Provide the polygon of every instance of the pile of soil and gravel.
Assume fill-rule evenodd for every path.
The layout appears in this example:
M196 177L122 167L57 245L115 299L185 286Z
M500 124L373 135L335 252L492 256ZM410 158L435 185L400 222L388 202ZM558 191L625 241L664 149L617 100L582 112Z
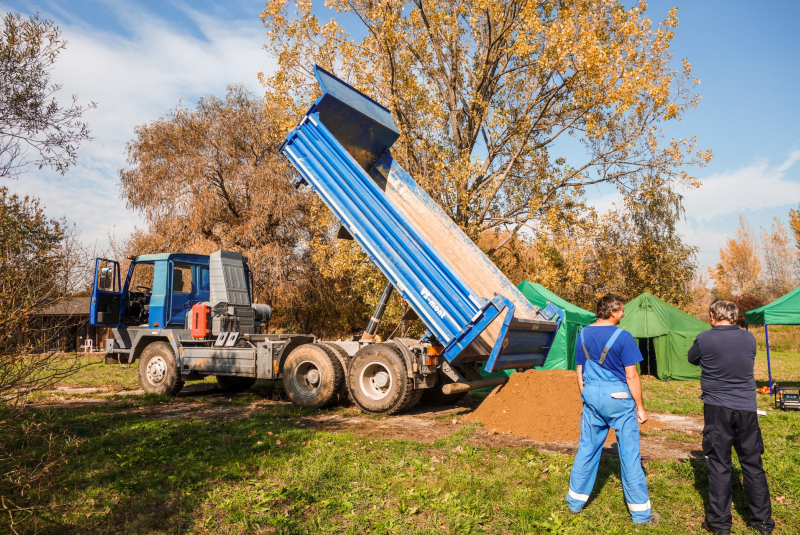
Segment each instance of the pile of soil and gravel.
M467 416L464 420L482 422L488 432L509 433L545 442L566 441L577 441L580 436L580 420L582 409L582 403L575 372L562 370L549 370L543 371L529 370L523 373L513 373L507 384L496 388L481 404L476 410ZM663 427L662 423L650 420L639 428L646 430ZM611 430L607 439L607 443L616 441L615 432Z

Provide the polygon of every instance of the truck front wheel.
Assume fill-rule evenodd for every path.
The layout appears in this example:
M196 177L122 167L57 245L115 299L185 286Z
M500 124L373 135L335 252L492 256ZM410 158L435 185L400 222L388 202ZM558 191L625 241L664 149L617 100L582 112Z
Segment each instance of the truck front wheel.
M414 390L413 378L409 378L404 360L396 347L388 344L370 344L357 352L350 363L348 386L354 403L365 412L372 413L394 414L411 407L419 400L420 392Z
M344 371L338 358L330 348L317 344L304 344L294 349L287 358L283 370L283 382L285 391L289 398L295 405L306 407L321 408L336 402L344 383Z
M167 342L159 341L151 343L144 348L139 359L138 373L140 385L146 393L150 394L175 396L181 390L184 384L181 380L173 350Z

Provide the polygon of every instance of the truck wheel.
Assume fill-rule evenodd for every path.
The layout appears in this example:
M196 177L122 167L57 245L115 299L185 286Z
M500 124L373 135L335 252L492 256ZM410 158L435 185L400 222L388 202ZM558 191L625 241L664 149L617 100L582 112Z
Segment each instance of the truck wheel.
M304 344L294 349L289 355L284 364L283 379L284 388L289 398L296 406L322 408L336 401L345 381L343 369L337 356L330 348L317 344Z
M455 404L466 396L469 392L463 392L452 394L444 394L441 387L454 381L439 370L437 381L435 386L428 389L424 389L420 401L421 404L429 406L440 406L444 405Z
M319 344L329 349L335 354L341 365L344 373L344 380L341 388L338 394L338 400L334 403L338 404L345 405L352 403L347 385L349 365L352 358L350 356L341 346L333 343L323 343L325 342Z
M166 395L175 396L182 389L184 382L180 380L180 376L172 348L167 342L159 341L151 343L145 347L140 356L138 369L139 381L142 388L148 394Z
M416 406L420 401L421 398L425 391L424 389L414 389L412 393L408 398L406 403L401 411L409 410Z
M226 376L216 376L216 379L220 388L225 392L235 393L244 392L253 386L256 382L256 378L248 377Z
M370 413L394 414L408 408L411 403L418 399L414 389L413 379L408 377L405 361L397 348L388 344L371 344L358 351L352 360L350 366L348 383L351 396L354 402L361 410Z

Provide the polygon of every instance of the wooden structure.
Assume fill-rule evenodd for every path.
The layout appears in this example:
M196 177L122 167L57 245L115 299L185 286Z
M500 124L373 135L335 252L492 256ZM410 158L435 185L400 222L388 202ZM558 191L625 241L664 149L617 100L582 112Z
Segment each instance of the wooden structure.
M43 310L35 316L38 321L37 330L46 338L45 345L48 351L83 351L87 345L85 341L90 340L93 350L103 350L106 339L112 337L111 329L103 327L97 327L89 325L90 297L71 297L66 298Z

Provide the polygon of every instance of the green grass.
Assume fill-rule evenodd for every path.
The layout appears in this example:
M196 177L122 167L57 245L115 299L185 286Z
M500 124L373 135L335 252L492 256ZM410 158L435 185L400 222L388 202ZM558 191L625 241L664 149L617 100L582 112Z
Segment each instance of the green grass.
M784 326L769 326L769 338L771 351L782 352L800 352L800 326L792 325ZM763 326L752 326L748 329L755 335L759 350L766 350L766 336Z
M579 515L569 515L564 501L572 457L529 449L475 447L468 441L477 428L467 425L452 435L431 444L316 431L295 426L288 418L319 412L264 400L265 386L252 395L207 401L201 396L177 399L125 395L107 405L54 411L47 426L74 438L73 446L63 441L56 446L70 452L66 463L53 473L40 497L49 508L37 509L24 529L62 535L72 533L233 533L564 533L696 533L703 518L703 500L707 490L707 474L703 461L660 460L645 464L653 507L664 516L655 529L634 528L626 511L617 461L604 457L589 506ZM764 460L772 492L777 534L800 533L800 413L771 412L761 422L766 448ZM258 405L265 410L250 417L229 422L151 420L142 416L137 408L167 407L189 402L199 405ZM687 414L700 412L698 383L645 381L648 409ZM135 389L135 371L89 366L71 380L73 386L102 386L113 380L128 389ZM746 514L739 465L735 467L734 533L745 533ZM796 381L800 372L796 355L783 354L773 362L774 375ZM32 457L45 445L40 442L13 442L10 447ZM10 532L7 516L0 516L0 533ZM684 435L672 432L666 438L683 441Z
M699 398L701 394L700 381L661 381L645 375L642 380L646 408L651 411L675 414L703 414L703 404ZM786 386L800 386L800 353L775 352L770 355L773 381ZM755 374L758 387L768 385L768 375L765 351L758 351L755 366ZM770 395L757 395L759 409L766 410L774 408L774 400Z

